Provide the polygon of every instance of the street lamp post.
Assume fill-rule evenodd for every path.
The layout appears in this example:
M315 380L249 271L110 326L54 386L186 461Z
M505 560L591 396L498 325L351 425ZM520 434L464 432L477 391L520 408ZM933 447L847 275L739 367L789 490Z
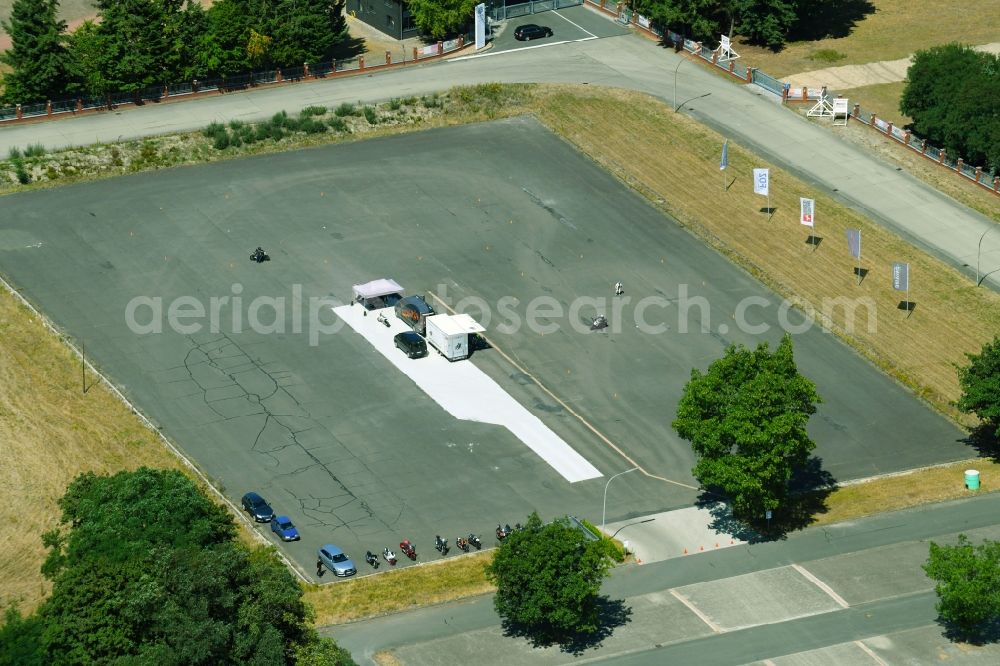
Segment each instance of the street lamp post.
M604 490L604 496L602 514L601 530L603 534L605 524L606 514L606 503L608 488L611 482L617 477L639 469L639 467L637 466L623 472L616 474L609 478Z
M686 62L686 58L680 56L680 61L675 68L674 74L673 97L673 106L675 113L677 110L677 73L680 66L685 62Z
M980 263L981 249L982 243L985 237L989 232L993 230L993 227L990 227L982 234L979 240L977 251L976 276L976 287L980 286Z

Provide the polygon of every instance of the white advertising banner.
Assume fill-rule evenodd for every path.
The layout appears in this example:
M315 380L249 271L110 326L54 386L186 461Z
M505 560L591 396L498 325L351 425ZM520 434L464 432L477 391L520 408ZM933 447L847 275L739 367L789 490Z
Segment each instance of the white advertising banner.
M720 35L720 49L724 52L730 49L730 40L729 36L725 35Z
M753 171L754 193L769 196L769 168L755 168Z
M806 198L800 198L800 221L802 225L814 227L814 207L815 203L814 200Z
M848 114L848 98L843 98L839 97L833 99L833 114Z
M909 267L908 263L898 262L894 262L892 269L892 285L894 290L901 291L908 291L909 273Z
M475 6L474 14L475 16L475 49L478 50L485 47L485 30L486 26L485 3L481 3Z

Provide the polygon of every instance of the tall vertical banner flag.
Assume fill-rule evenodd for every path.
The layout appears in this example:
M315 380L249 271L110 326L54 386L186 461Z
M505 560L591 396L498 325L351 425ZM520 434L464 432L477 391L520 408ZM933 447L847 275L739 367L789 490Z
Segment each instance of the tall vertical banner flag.
M847 229L846 232L850 255L860 260L861 256L861 229Z
M485 3L476 4L474 11L475 21L475 49L478 50L485 47L485 27L486 23L485 8L486 10Z
M802 225L814 227L814 207L815 203L814 200L800 197L800 221Z
M894 290L901 291L908 291L909 269L908 263L894 262L892 270L892 285Z
M720 164L720 170L725 170L728 166L728 139L726 139L723 144L721 157Z
M753 168L754 189L754 193L769 196L769 168Z

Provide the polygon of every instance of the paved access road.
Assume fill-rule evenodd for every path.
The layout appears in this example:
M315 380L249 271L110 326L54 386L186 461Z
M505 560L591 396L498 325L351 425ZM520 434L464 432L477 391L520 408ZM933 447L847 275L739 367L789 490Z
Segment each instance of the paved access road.
M53 148L203 128L213 120L260 119L283 109L293 111L312 104L334 106L342 102L370 101L435 92L454 85L493 81L586 83L635 89L678 102L710 94L684 106L685 112L812 183L972 276L975 271L978 243L983 234L996 226L993 222L835 135L837 130L812 124L782 109L773 97L753 87L742 86L696 63L683 63L680 56L633 34L515 51L511 53L434 63L369 75L205 98L186 103L158 105L47 123L0 128L0 154L6 154L10 147L39 143ZM1000 232L993 232L983 240L981 261L985 272L995 271L983 283L1000 288ZM591 10L582 7L560 12L569 18Z
M489 663L501 654L506 661L519 664L610 663L637 664L742 664L754 662L781 664L885 664L928 663L929 654L952 663L995 663L1000 657L1000 646L975 647L948 643L936 622L934 587L919 567L927 558L928 541L949 542L961 531L975 541L1000 537L994 518L1000 507L1000 495L995 494L881 515L794 534L784 541L744 546L648 565L618 568L602 589L610 600L624 600L626 619L599 642L574 655L552 648L533 648L525 639L504 636L488 596L326 629L363 664L379 651L390 650L405 664Z

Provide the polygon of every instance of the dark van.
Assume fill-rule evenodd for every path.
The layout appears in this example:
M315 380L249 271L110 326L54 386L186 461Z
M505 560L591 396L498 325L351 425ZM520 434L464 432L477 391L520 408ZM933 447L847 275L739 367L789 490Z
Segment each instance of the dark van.
M410 358L419 358L427 355L428 353L426 342L420 335L412 331L407 331L394 336L394 340L395 346L405 353Z

